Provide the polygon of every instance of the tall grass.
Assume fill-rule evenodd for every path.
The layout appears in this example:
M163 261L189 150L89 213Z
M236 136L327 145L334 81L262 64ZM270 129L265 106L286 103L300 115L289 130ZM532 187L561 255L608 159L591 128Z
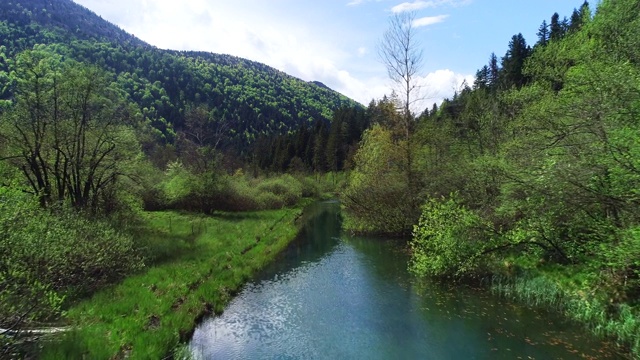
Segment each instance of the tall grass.
M566 268L562 271L552 269L538 272L534 275L505 277L507 276L495 276L492 281L491 288L495 293L521 301L529 306L546 307L562 313L569 318L587 326L590 330L598 336L615 339L618 344L625 352L629 351L634 358L640 358L640 306L622 303L618 304L611 301L605 292L599 290L580 273L567 273Z
M120 284L99 292L90 299L68 309L67 318L76 328L57 342L47 344L39 356L44 359L77 358L104 359L120 358L141 359L159 359L170 353L180 342L188 339L199 318L209 313L220 312L239 288L258 270L273 259L296 235L298 230L293 221L301 212L295 208L246 213L220 213L213 217L207 217L169 212L145 213L142 227L138 230L137 245L150 255L146 262L153 264L144 272L127 278Z

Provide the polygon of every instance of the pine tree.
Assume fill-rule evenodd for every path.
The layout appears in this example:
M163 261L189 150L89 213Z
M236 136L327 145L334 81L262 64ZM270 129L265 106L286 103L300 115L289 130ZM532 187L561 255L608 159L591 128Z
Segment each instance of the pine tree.
M509 48L506 54L503 58L502 64L504 77L503 79L505 88L509 88L513 86L519 88L526 84L527 79L523 74L524 63L526 59L530 54L530 49L521 33L513 36L509 44Z
M494 52L492 53L490 57L489 64L489 72L488 83L490 87L495 88L498 86L499 82L500 72L500 68L498 63L498 59Z
M326 151L326 162L330 171L336 172L341 170L344 156L342 151L342 146L344 141L343 134L343 117L336 117L332 122L325 149Z
M327 136L327 131L324 122L318 122L315 129L315 138L313 150L313 167L316 172L324 173L326 171L327 165L325 156L325 152Z
M591 14L590 5L588 1L584 1L582 5L579 10L580 17L583 25L587 21L591 19Z
M564 35L564 30L562 24L561 24L559 15L556 11L556 13L554 13L551 19L550 27L549 38L551 41L555 41L561 39Z
M569 26L567 31L571 33L574 32L578 30L582 27L582 17L580 13L577 9L574 8L574 9L571 16Z
M565 16L561 22L560 24L562 29L562 36L566 35L569 31L570 25L570 20Z
M480 69L476 72L474 84L474 89L485 89L488 87L489 83L488 81L489 77L489 67L486 65Z
M539 28L537 33L538 39L537 45L546 46L549 40L549 26L546 21L545 19Z
M438 105L435 103L434 103L430 113L430 116L434 118L437 116L438 112Z

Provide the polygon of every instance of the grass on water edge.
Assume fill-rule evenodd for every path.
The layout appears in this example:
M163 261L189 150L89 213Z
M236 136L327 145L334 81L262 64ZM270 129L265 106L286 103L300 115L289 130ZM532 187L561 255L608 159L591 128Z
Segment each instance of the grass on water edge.
M597 284L589 272L582 269L573 269L569 271L566 267L556 268L550 266L543 269L532 270L527 274L507 277L501 276L494 276L490 287L493 292L506 297L518 300L529 306L544 307L562 313L568 318L584 325L599 337L612 339L616 342L621 355L640 359L640 306L631 299L624 301L615 301L611 297L611 292L600 288L603 284Z
M45 344L40 355L42 359L162 359L182 342L188 340L197 322L202 316L214 312L220 313L236 292L252 275L274 259L299 233L294 221L301 213L300 208L267 211L218 214L212 217L171 212L144 213L144 225L137 236L137 240L151 260L151 264L142 272L129 277L118 284L97 293L91 298L72 307L65 316L75 328L57 341Z

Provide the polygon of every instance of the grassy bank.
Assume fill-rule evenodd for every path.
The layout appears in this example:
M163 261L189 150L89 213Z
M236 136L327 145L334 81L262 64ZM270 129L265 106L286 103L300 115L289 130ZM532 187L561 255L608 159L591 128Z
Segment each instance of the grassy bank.
M77 358L100 359L128 358L133 359L159 359L167 355L182 341L188 339L198 319L207 314L222 311L232 296L253 274L275 258L297 234L298 230L294 222L300 213L299 208L245 213L224 213L211 217L164 212L145 213L143 222L136 237L137 245L143 248L152 265L143 272L127 278L119 284L99 292L93 297L68 309L66 317L75 328L59 341L47 344L40 355L45 359Z
M615 299L615 293L602 288L607 286L584 270L575 269L547 267L547 268L528 272L514 276L495 276L491 284L491 290L496 293L522 302L530 306L545 307L557 311L587 327L598 336L615 340L618 344L622 353L627 354L634 358L640 358L640 308L634 299Z

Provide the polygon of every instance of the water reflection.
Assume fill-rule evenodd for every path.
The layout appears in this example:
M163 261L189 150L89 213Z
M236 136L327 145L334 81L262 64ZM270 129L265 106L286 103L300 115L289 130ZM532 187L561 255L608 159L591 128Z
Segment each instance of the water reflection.
M407 256L394 241L340 237L341 221L338 204L322 204L313 209L314 215L307 223L304 238L299 240L257 279L246 287L222 315L205 321L195 332L191 344L191 349L196 358L209 359L498 359L615 358L611 351L601 353L603 344L563 323L552 322L549 315L513 305L482 292L460 287L444 287L417 281L408 274L406 267Z

